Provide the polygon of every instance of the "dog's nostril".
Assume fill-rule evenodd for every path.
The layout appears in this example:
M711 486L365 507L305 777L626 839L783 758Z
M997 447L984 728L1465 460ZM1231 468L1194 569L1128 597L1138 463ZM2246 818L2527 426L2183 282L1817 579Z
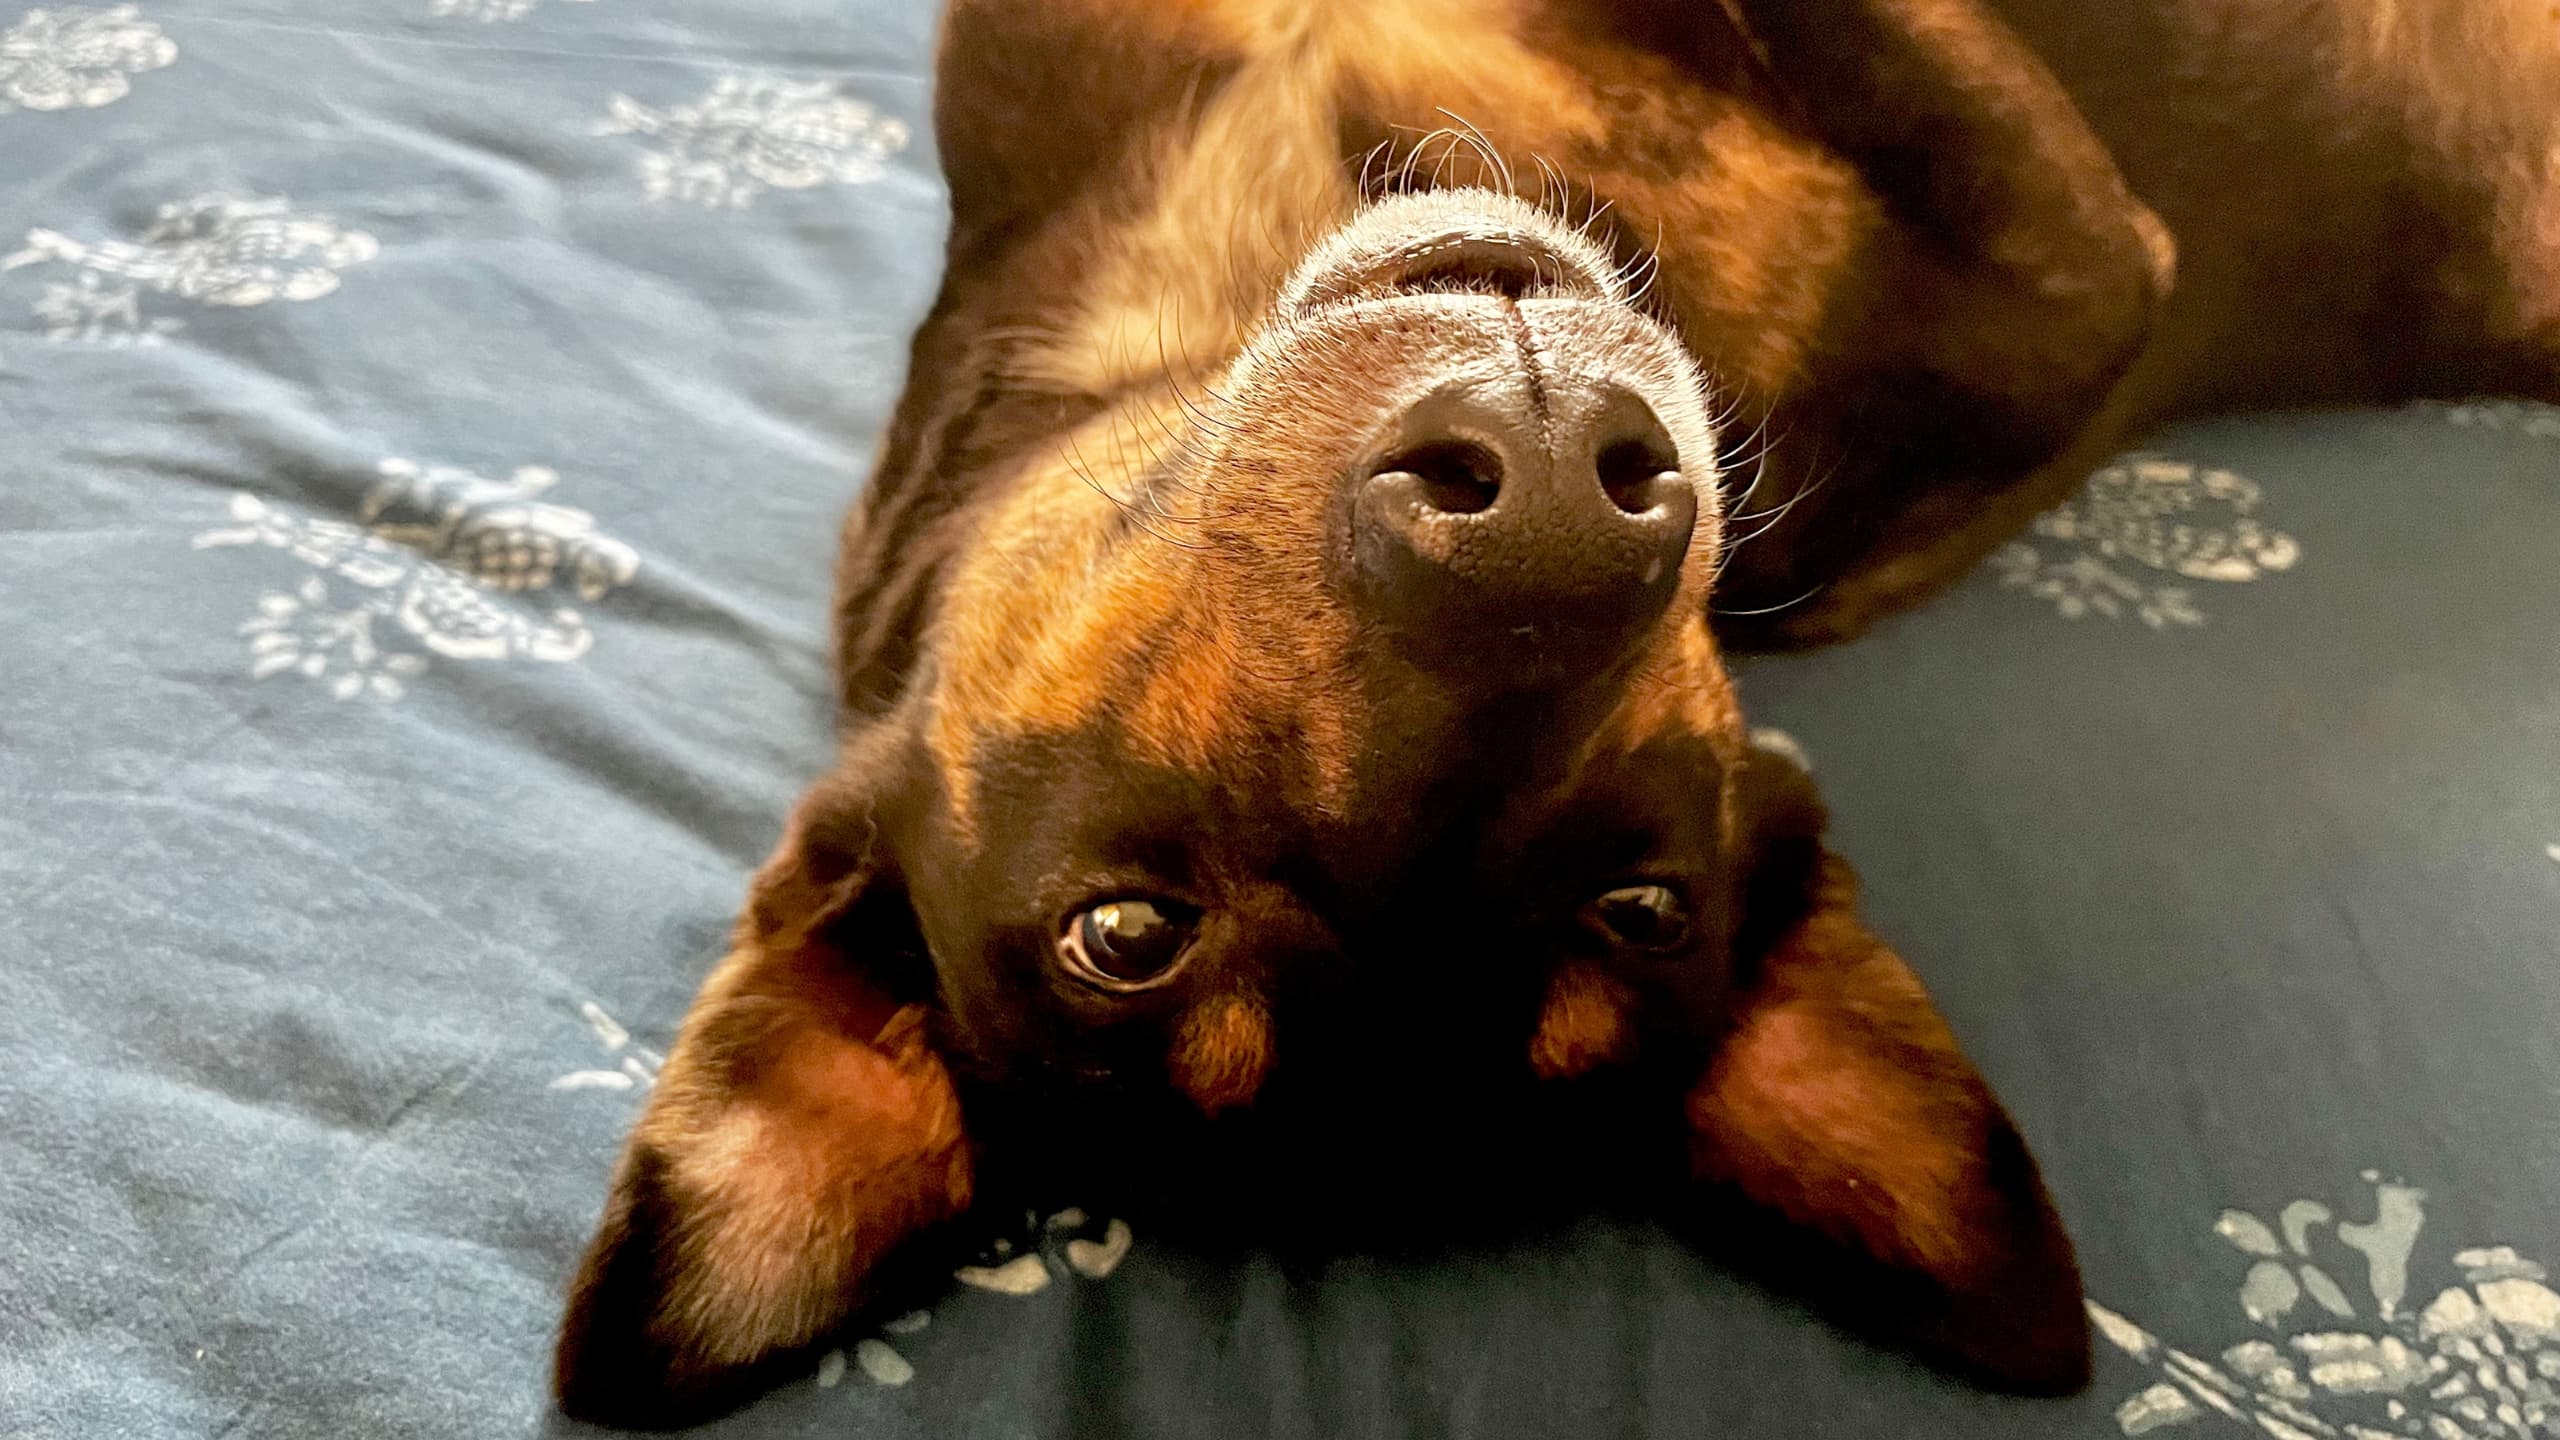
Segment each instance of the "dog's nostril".
M1677 456L1665 438L1645 437L1621 440L1604 447L1595 459L1599 484L1612 503L1627 515L1642 515L1663 503L1665 489L1685 483L1679 473Z
M1434 509L1451 514L1475 514L1490 509L1498 497L1502 479L1501 461L1491 450L1475 442L1451 440L1430 442L1398 451L1377 465L1374 475L1408 473L1419 482L1420 497Z
M1540 373L1458 372L1395 416L1372 465L1356 478L1350 503L1347 559L1355 602L1407 658L1475 684L1517 688L1557 683L1625 654L1666 610L1681 585L1700 500L1678 471L1681 452L1648 401L1631 385L1576 366Z

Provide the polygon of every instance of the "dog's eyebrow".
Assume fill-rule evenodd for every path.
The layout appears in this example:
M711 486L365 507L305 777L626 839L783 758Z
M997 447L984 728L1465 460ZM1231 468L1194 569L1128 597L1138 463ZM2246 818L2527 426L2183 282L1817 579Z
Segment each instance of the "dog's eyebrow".
M1070 733L991 739L982 759L985 815L1005 817L986 846L986 854L1019 873L1070 873L1093 870L1139 872L1186 888L1202 880L1202 859L1213 851L1230 854L1238 841L1269 832L1270 819L1252 812L1259 807L1217 776L1137 759L1128 753L1118 722L1107 713L1097 714Z
M1094 857L1110 869L1142 871L1177 887L1189 888L1199 880L1195 864L1196 838L1201 828L1195 823L1186 823L1178 828L1139 824L1118 824L1105 827Z

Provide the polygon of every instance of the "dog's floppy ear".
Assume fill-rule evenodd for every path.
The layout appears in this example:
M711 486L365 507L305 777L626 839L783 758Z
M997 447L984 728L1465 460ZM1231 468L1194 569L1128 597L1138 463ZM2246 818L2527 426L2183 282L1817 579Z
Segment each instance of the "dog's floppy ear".
M764 1378L759 1365L821 1336L870 1298L884 1261L913 1237L960 1214L971 1198L973 1162L953 1084L927 1033L930 968L896 877L876 853L867 812L824 784L796 812L779 849L756 878L730 952L701 988L616 1169L602 1220L574 1278L553 1367L555 1396L571 1416L622 1425L684 1424L731 1402Z
M1763 850L1753 875L1733 1025L1686 1099L1694 1174L1827 1241L1823 1258L1846 1262L1847 1300L1863 1322L1890 1330L1931 1357L2022 1391L2076 1391L2089 1379L2090 1342L2076 1260L2040 1177L2015 1128L1906 965L1858 919L1850 870L1820 848L1821 811L1803 771L1776 753L1752 751L1742 793Z

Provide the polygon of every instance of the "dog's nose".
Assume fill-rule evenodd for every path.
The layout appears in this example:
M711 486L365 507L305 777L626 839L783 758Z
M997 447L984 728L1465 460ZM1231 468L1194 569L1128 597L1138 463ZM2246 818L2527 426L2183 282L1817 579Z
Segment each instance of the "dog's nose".
M1663 612L1674 593L1698 518L1698 499L1660 418L1631 388L1605 379L1518 372L1457 378L1432 391L1398 418L1382 454L1356 483L1352 521L1355 582L1368 615L1425 660L1465 667L1493 667L1522 677L1609 658Z

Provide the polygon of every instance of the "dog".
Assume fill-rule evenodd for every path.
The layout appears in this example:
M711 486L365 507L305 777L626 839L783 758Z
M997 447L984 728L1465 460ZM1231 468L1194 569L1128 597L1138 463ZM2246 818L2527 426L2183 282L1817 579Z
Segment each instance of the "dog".
M1390 1209L1418 1172L1631 1174L1667 1216L1739 1199L1884 1279L1903 1340L1992 1384L2041 1393L2085 1385L2090 1349L2072 1248L2019 1134L1901 959L1863 923L1807 773L1747 728L1719 649L1844 638L1955 576L2143 426L2190 410L2501 391L2560 399L2560 14L2540 0L1696 0L957 0L940 36L936 123L954 206L948 268L872 481L845 526L835 616L843 718L837 761L791 815L621 1157L562 1323L554 1390L573 1415L654 1424L718 1409L882 1295L976 1201L1048 1181L1248 1198L1276 1185L1345 1213Z

